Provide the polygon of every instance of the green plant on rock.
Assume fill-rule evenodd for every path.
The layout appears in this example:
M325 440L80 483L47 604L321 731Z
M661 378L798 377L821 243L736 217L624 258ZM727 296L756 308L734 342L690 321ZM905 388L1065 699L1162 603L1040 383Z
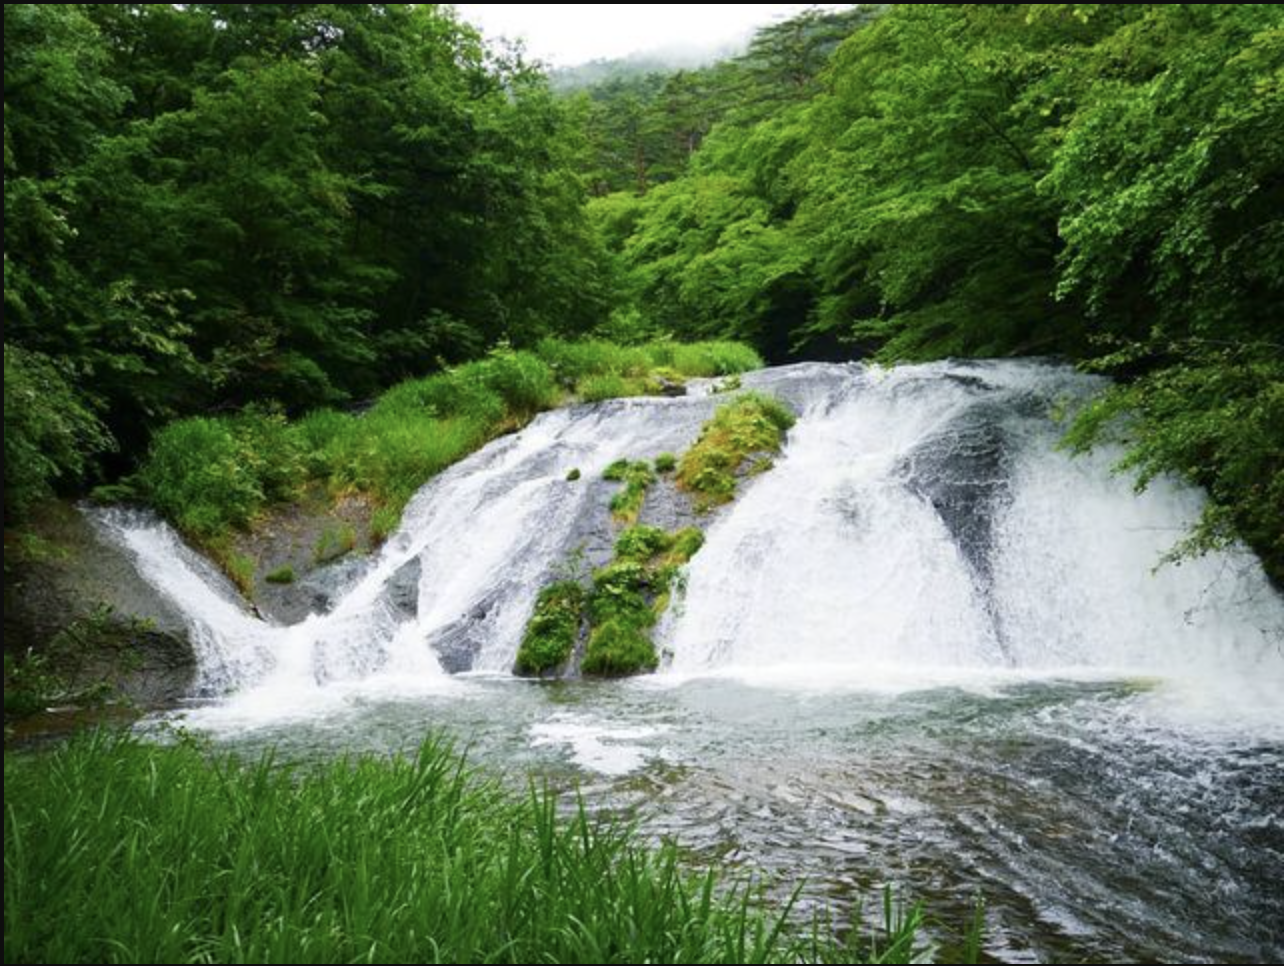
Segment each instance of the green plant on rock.
M761 472L771 467L767 454L779 451L785 432L796 422L793 412L779 400L756 392L746 392L720 407L702 429L698 440L683 456L678 466L677 477L678 487L694 495L697 510L705 511L731 500L735 494L738 474L745 472Z
M604 676L622 676L655 669L658 665L658 658L653 643L640 629L623 620L611 620L593 630L582 666L583 673Z
M296 577L294 569L290 564L285 564L274 569L266 574L264 579L269 583L285 585L291 584L295 581Z
M547 586L540 592L517 655L515 670L519 674L534 675L559 666L569 658L579 634L585 598L584 588L575 580L563 580Z
M658 656L648 634L668 605L672 589L681 569L703 545L703 532L693 527L670 533L654 526L634 525L622 532L616 543L614 561L594 573L592 592L588 600L589 617L592 629L582 667L585 674L614 676L654 670L658 663Z
M329 562L353 550L356 545L356 531L354 526L348 522L337 526L332 525L325 528L318 538L314 548L314 561L318 564Z
M381 506L374 510L371 516L369 527L370 539L372 544L380 544L395 532L401 521L401 511L393 506Z
M657 473L666 474L674 471L677 464L677 459L674 454L666 452L660 454L655 458L654 465Z
M636 523L649 486L654 482L655 476L649 464L645 461L632 461L621 459L609 465L603 473L603 479L615 482L622 482L626 485L613 496L610 502L610 508L613 518L618 522L628 524Z

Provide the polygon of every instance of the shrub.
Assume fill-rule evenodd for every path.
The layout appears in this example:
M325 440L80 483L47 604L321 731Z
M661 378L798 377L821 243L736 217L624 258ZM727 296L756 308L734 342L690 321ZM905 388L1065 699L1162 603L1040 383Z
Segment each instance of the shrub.
M6 523L23 516L35 501L50 494L57 483L79 481L90 467L95 455L112 447L111 438L85 399L72 386L70 373L44 354L5 344L4 367L4 511Z
M229 421L202 417L192 417L170 423L155 435L147 457L138 474L139 481L150 502L184 531L198 538L214 537L232 526L244 526L261 507L265 498L261 484L254 476L250 462L243 459L241 447Z

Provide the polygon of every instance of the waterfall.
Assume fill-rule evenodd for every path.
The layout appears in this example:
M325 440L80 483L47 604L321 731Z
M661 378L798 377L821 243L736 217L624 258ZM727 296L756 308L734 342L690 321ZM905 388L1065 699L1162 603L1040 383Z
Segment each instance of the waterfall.
M1155 569L1201 509L1199 492L1162 478L1140 495L1110 469L1117 451L1073 458L1055 447L1062 430L1053 417L1101 386L1099 381L1064 367L1029 360L878 368L814 363L766 370L744 377L745 386L782 395L801 416L773 470L743 485L740 499L712 520L706 545L688 567L685 591L657 630L671 677L736 673L769 681L928 682L943 674L1041 675L1094 673L1253 683L1276 716L1284 674L1284 600L1269 585L1253 555L1238 549ZM440 474L410 501L400 529L352 580L331 609L290 627L271 625L251 614L217 575L155 518L135 512L95 511L99 525L136 557L140 571L187 614L201 666L201 692L303 707L337 686L448 685L439 655L449 653L451 670L508 672L536 592L585 539L611 539L587 529L609 493L600 471L616 458L647 458L688 447L721 398L700 393L685 398L620 400L550 412ZM409 616L390 602L389 583L412 562L418 565L418 608Z

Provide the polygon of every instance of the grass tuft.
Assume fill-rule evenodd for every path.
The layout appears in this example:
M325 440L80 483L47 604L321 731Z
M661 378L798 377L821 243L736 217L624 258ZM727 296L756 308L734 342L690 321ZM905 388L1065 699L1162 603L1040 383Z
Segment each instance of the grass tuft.
M295 581L296 577L295 571L291 565L285 564L271 571L265 575L265 580L269 583L286 585L291 584Z

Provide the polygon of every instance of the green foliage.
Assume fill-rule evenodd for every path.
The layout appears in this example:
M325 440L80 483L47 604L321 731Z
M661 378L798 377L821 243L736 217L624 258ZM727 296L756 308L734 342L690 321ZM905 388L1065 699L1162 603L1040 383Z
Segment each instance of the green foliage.
M591 634L582 665L582 669L585 674L608 677L624 676L646 671L653 671L658 665L658 658L653 643L639 627L622 619L610 619L596 627Z
M372 512L369 524L369 535L372 545L378 545L385 541L399 527L401 520L401 511L397 508L386 506L379 506Z
M516 658L515 672L519 674L536 675L564 664L570 656L579 635L585 598L584 588L575 580L562 580L547 586L540 591Z
M269 583L284 585L288 585L294 583L296 576L294 569L291 565L286 564L272 570L266 574L264 579Z
M563 665L570 656L583 624L588 624L589 635L581 670L586 675L617 676L655 670L659 659L648 633L668 605L670 592L682 567L703 546L703 532L693 527L670 533L654 526L634 525L622 531L616 542L614 561L592 573L592 590L586 594L578 576L572 575L541 590L517 657L516 673L535 674ZM620 460L618 473L630 472L633 464Z
M1270 342L1278 354L1278 306L1284 299L1284 140L1279 136L1284 25L1278 5L1135 4L1130 6L895 4L871 8L837 31L806 26L806 17L758 33L756 81L734 93L681 175L639 197L609 196L591 201L590 212L620 269L627 308L616 309L635 329L745 338L774 360L796 355L862 354L890 362L958 355L1058 354L1102 364L1122 380L1143 379L1113 391L1101 411L1141 406L1130 440L1135 466L1175 471L1209 486L1214 506L1187 548L1208 548L1235 531L1269 559L1280 519L1259 505L1261 489L1236 488L1242 459L1207 438L1233 439L1232 412L1270 412L1273 398L1257 378L1252 401L1227 378L1196 394L1208 419L1195 431L1199 412L1156 404L1151 390L1214 370L1163 347L1191 343L1255 353ZM1112 346L1137 345L1133 362L1115 366ZM728 494L728 480L714 467L708 486ZM1247 445L1260 455L1274 444Z
M314 561L319 564L329 562L352 551L356 545L356 531L354 526L348 523L326 526L316 541L313 554Z
M1284 361L1278 348L1270 345L1214 346L1197 343L1130 348L1105 359L1104 365L1136 364L1138 356L1160 351L1173 361L1132 381L1113 386L1079 413L1066 436L1066 446L1079 451L1105 441L1121 442L1129 448L1118 469L1135 474L1139 490L1163 473L1173 472L1206 489L1210 498L1196 527L1168 554L1169 561L1223 547L1240 538L1256 548L1269 575L1284 587L1284 528L1280 524L1280 509L1284 504Z
M565 478L567 482L573 482L579 480L581 477L581 471L577 468L572 468L567 473Z
M610 506L613 518L618 522L629 524L635 523L640 512L648 489L655 479L651 466L645 461L632 461L621 459L610 464L603 472L603 478L609 481L625 483L624 487L612 496Z
M378 506L372 519L372 539L378 542L394 530L406 502L428 479L502 432L517 428L537 413L562 401L558 386L616 366L637 374L636 381L646 385L660 363L703 367L757 362L753 352L731 344L684 346L669 343L626 349L595 341L582 345L545 339L535 353L502 349L482 359L390 388L363 414L351 415L320 408L291 424L278 412L252 406L234 417L181 419L159 431L135 482L139 493L191 537L213 547L231 528L244 528L265 508L295 499L311 481L323 484L335 495L353 492L369 495ZM645 492L644 474L635 473L625 491L635 514Z
M677 458L674 454L666 452L658 455L654 461L654 468L657 473L666 474L674 471L677 464Z
M578 396L585 402L598 402L606 399L645 395L645 383L639 379L631 379L611 373L587 376L577 382L576 391Z
M197 538L208 538L224 532L228 527L244 527L264 503L265 493L250 468L251 463L261 459L261 454L244 454L229 420L195 417L173 422L155 435L147 459L139 473L139 484L150 502L181 529Z
M5 719L27 717L65 699L71 690L64 677L50 666L48 659L43 654L33 653L18 656L5 652L4 657L4 711Z
M223 569L242 593L248 598L253 596L256 567L256 563L252 557L238 552L224 550L220 543L215 549L215 555Z
M267 756L257 761L210 760L192 741L152 747L131 739L94 733L43 755L5 755L5 951L12 962L356 962L915 962L930 958L931 948L918 934L921 911L888 918L886 931L840 943L823 920L796 926L791 902L772 908L746 883L688 871L672 844L649 850L632 831L579 809L568 812L547 792L515 797L469 767L445 744L429 740L408 757L363 756L312 768L285 768Z
M607 319L611 268L582 208L584 192L574 170L579 142L573 110L552 98L541 75L517 58L490 58L476 33L441 5L284 6L8 4L5 8L5 305L7 343L53 358L74 380L77 407L98 416L129 452L144 450L150 433L168 419L271 400L297 411L370 394L382 385L483 355L492 345L530 345L549 334L577 335ZM515 413L528 414L550 404L542 375L520 357L491 360L488 385ZM14 469L14 498L56 476L70 482L101 448L100 433L79 432L74 461Z
M661 552L668 550L672 544L672 539L667 532L657 527L646 525L634 525L621 532L615 543L615 554L617 558L644 562Z
M56 484L76 483L88 470L92 456L111 447L111 439L93 411L70 381L72 374L45 355L6 344L4 362L4 513L6 525L19 520L36 500L51 494Z
M779 451L785 433L795 422L794 414L776 398L753 392L745 392L719 407L712 418L704 425L696 442L683 456L679 464L676 477L679 487L695 495L697 509L707 510L734 498L738 473L754 471L749 462L757 456L760 463L766 454Z

